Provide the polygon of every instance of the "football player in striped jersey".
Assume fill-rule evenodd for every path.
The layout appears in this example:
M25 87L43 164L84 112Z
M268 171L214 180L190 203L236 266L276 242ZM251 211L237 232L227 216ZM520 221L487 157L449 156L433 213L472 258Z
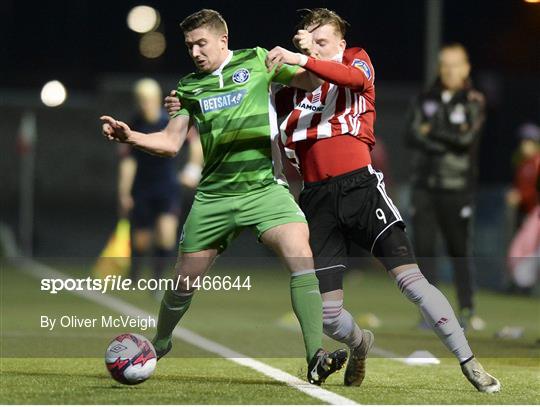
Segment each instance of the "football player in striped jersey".
M363 48L347 48L345 40L346 22L333 11L319 8L307 11L299 25L299 30L293 40L300 53L294 53L278 46L268 53L266 61L269 70L284 64L301 66L325 81L316 89L311 91L289 88L276 96L278 105L289 102L288 113L281 125L281 134L286 153L298 166L305 182L299 198L300 206L305 213L310 227L310 240L323 299L323 320L325 334L350 347L350 353L345 375L345 385L360 385L365 375L365 359L374 339L370 331L360 329L349 312L343 308L343 276L352 240L378 258L395 280L401 292L419 308L425 320L451 352L456 356L467 379L481 392L495 392L500 390L500 382L486 372L474 356L462 329L447 299L438 289L427 281L419 269L400 213L386 192L382 173L372 168L370 151L375 143L373 126L375 118L375 71L368 55Z

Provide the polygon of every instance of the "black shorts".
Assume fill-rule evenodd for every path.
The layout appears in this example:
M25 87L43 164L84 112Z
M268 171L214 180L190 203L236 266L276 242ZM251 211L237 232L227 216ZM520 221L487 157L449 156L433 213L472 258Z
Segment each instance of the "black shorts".
M346 268L351 242L354 242L380 259L387 269L414 262L414 255L404 231L405 226L397 208L386 193L382 173L376 171L369 165L358 170L320 182L306 183L300 197L300 205L308 221L310 232L310 242L319 276ZM396 261L386 262L385 257L394 252L398 253ZM380 248L384 240L384 247Z
M141 229L154 228L156 220L160 215L167 214L179 215L180 203L179 188L175 186L166 191L158 191L138 193L133 195L134 205L130 218L133 227Z

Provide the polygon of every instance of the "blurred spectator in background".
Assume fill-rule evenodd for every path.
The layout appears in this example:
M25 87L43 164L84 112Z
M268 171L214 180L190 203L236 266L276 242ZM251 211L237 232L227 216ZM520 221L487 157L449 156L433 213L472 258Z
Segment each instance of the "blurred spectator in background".
M475 315L473 266L470 258L472 254L472 233L474 205L474 194L477 171L477 149L485 116L485 103L483 95L473 88L469 75L471 69L466 49L460 43L443 46L439 53L439 72L435 83L415 100L407 128L407 145L415 150L413 176L412 211L415 250L422 270L427 279L436 286L438 282L435 257L437 230L441 232L446 244L447 251L453 262L454 278L460 311L460 323L464 328L483 329L485 322Z
M514 155L513 160L515 171L513 187L508 192L506 197L507 203L511 208L517 209L517 226L519 227L524 219L535 207L538 203L538 194L536 186L538 181L538 174L540 166L540 127L532 123L525 123L519 127L517 134L520 140L520 144Z
M191 130L188 137L190 153L189 161L182 172L178 173L178 159L153 156L124 144L120 145L120 154L118 191L119 211L121 217L129 217L131 224L131 233L132 257L130 278L136 280L140 279L142 260L153 249L153 278L161 278L165 267L170 258L176 256L181 197L183 190L180 185L193 189L198 185L202 163L202 151L197 133ZM168 124L168 115L162 107L162 94L160 86L154 79L145 78L136 82L133 88L137 112L129 124L132 129L145 133L160 131ZM182 208L187 212L190 208Z
M510 207L517 210L518 229L510 245L508 255L508 267L511 283L510 290L519 293L530 294L538 282L540 271L540 207L538 198L540 186L540 128L532 123L526 123L518 128L518 136L521 142L514 156L515 174L513 188L507 193L507 202Z
M524 219L514 238L511 243L508 254L508 267L511 282L510 291L513 292L530 295L533 291L539 280L540 268L540 205L536 205L533 209Z

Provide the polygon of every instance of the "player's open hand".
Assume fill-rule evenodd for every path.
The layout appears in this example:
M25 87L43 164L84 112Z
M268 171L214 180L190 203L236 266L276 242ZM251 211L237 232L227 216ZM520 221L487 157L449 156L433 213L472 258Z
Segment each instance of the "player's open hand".
M279 70L283 64L296 65L300 63L301 59L301 55L297 53L294 53L283 48L278 46L272 49L267 55L265 63L269 72L275 68Z
M171 90L170 94L164 98L164 106L168 112L169 116L172 116L181 109L181 104L179 98L178 98L176 90Z
M99 118L102 122L102 132L105 137L110 141L123 142L128 142L131 135L131 130L127 124L121 121L119 121L109 116L104 115Z
M309 31L305 30L298 30L296 34L293 38L293 43L298 50L302 53L309 56L313 55L313 46L314 44L312 35Z

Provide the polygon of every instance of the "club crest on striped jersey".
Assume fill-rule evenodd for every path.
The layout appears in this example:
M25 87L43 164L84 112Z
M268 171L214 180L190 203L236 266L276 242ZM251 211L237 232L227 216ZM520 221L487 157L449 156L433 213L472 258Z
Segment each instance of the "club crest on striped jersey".
M248 81L250 77L250 74L248 70L244 68L240 68L233 73L232 78L233 82L237 83L235 84L240 84L244 83Z
M369 81L372 77L372 73L370 68L366 61L358 59L354 59L352 63L352 66L356 68L361 70L366 76Z

